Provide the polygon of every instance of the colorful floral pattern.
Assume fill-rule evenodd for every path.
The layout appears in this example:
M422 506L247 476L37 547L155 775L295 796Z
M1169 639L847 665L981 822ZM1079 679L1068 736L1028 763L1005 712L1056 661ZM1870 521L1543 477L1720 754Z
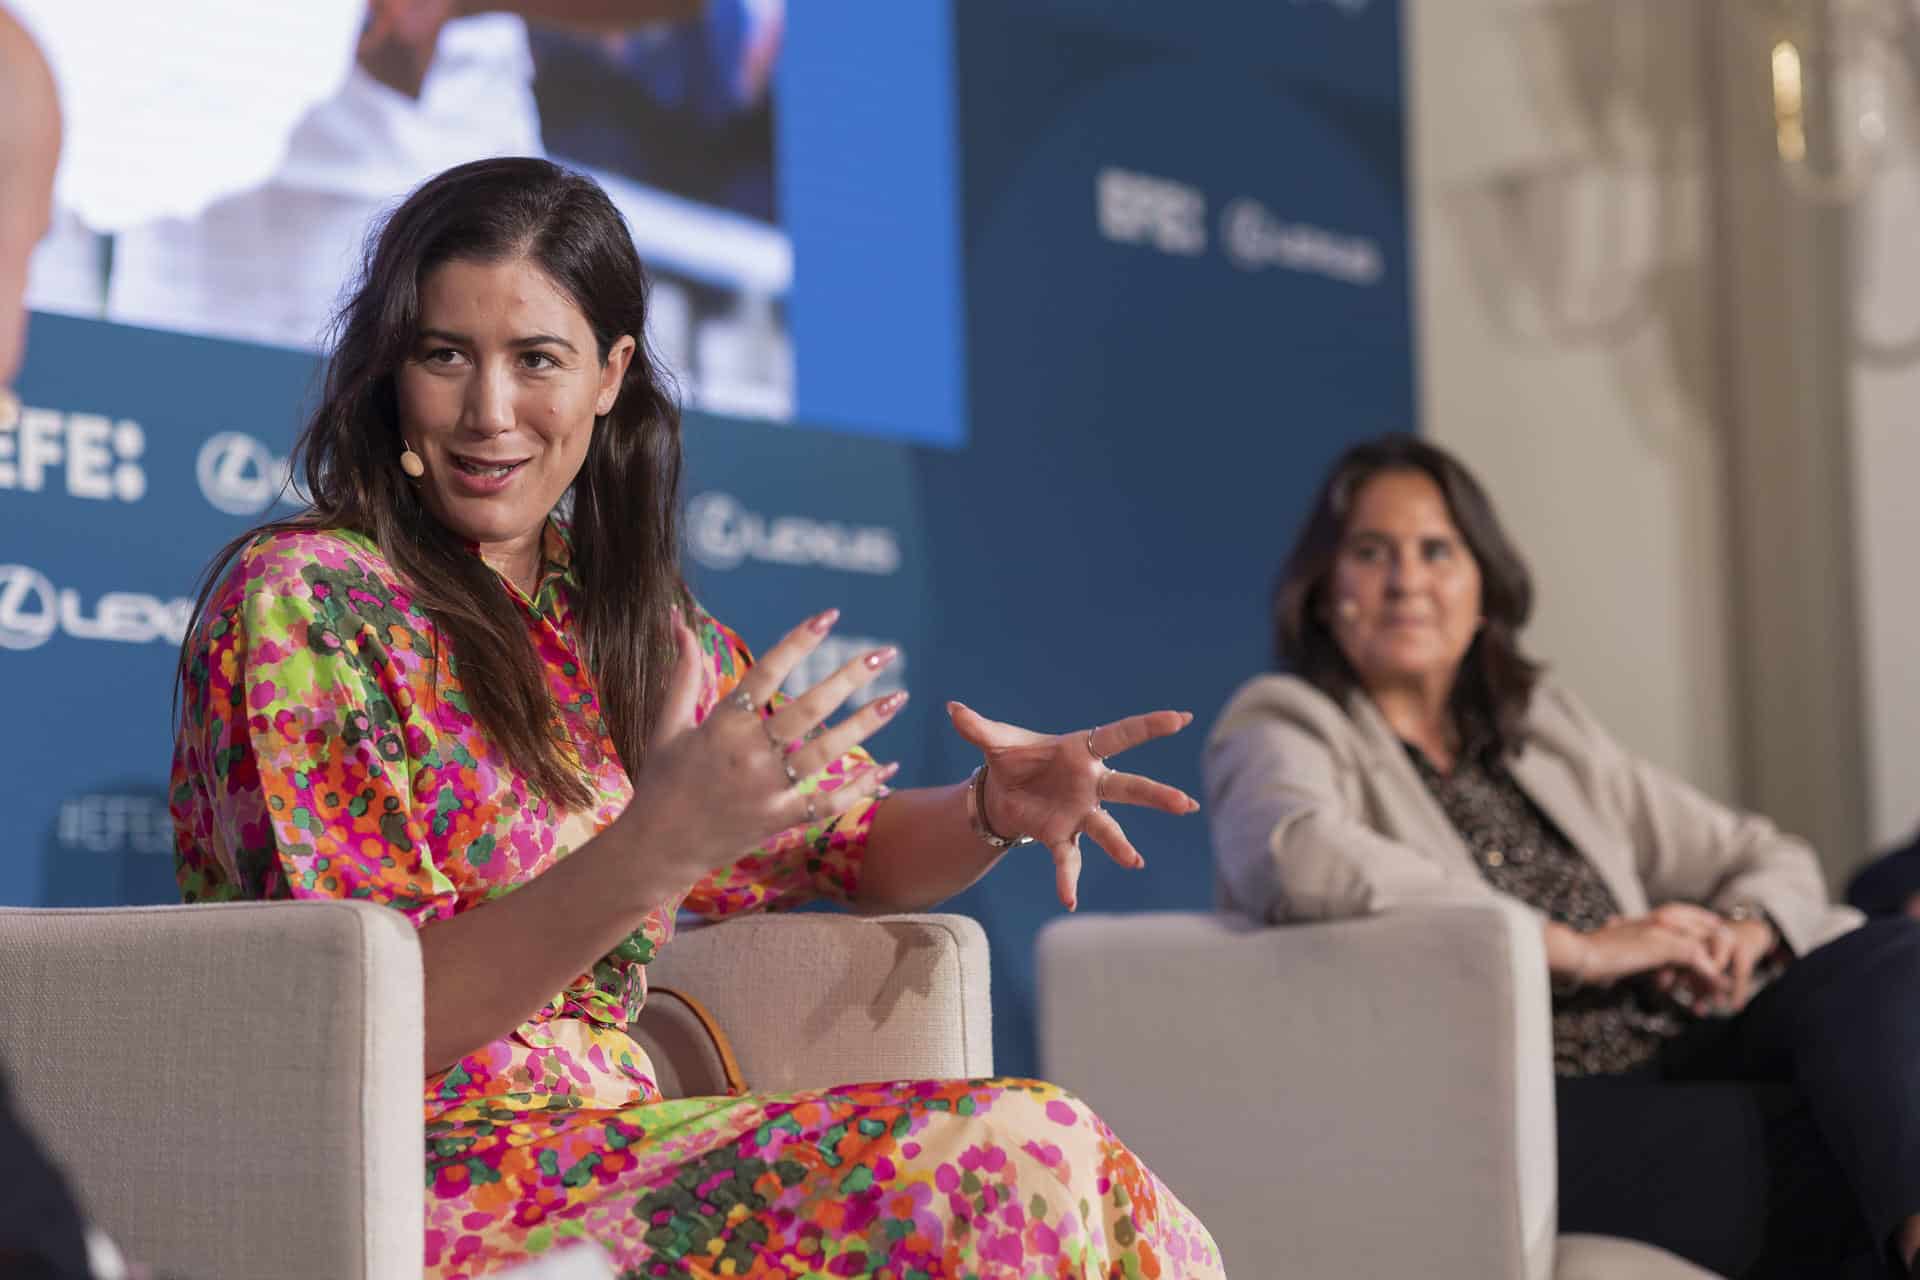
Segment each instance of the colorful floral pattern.
M1014 1080L872 1083L797 1094L663 1100L643 1051L622 1029L646 996L646 963L671 939L676 907L712 918L855 894L875 801L828 823L789 831L650 915L639 930L514 1031L425 1081L429 1275L476 1276L580 1237L599 1241L630 1276L1143 1277L1222 1275L1206 1231L1081 1102L1048 1084ZM193 643L171 789L180 884L186 901L353 897L388 905L421 926L512 892L582 844L624 808L632 790L596 708L595 689L572 637L570 555L563 528L549 527L539 585L530 599L508 584L551 681L557 720L595 796L589 809L566 813L542 798L476 726L446 647L370 539L344 531L278 532L255 541L222 584ZM699 718L733 687L752 660L738 637L703 613L693 620L706 655ZM856 751L818 783L827 788L868 759Z

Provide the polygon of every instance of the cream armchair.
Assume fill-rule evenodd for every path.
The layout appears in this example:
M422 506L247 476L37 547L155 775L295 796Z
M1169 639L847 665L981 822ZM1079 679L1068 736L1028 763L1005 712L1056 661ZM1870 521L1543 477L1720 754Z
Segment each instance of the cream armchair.
M398 914L359 902L77 910L0 909L0 1056L26 1119L68 1173L89 1215L133 1258L180 1278L387 1280L420 1276L423 1248L422 1014L419 950L413 931ZM782 1090L874 1079L992 1074L987 943L976 923L957 916L871 917L809 914L751 917L687 932L662 952L649 977L694 998L730 1035L739 1070L755 1089ZM635 1024L672 1095L723 1092L725 1065L688 1003L663 996Z
M1432 908L1332 924L1263 929L1219 915L1174 913L1064 917L1047 926L1039 940L1039 1036L1043 1074L1082 1095L1212 1230L1230 1273L1274 1280L1402 1276L1449 1280L1696 1280L1709 1274L1658 1250L1619 1240L1555 1236L1556 1160L1546 964L1538 927L1523 911L1496 902Z

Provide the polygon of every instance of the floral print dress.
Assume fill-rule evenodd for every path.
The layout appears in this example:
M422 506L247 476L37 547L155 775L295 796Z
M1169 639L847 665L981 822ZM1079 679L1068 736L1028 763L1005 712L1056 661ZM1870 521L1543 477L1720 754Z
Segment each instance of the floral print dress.
M584 1237L600 1242L627 1276L1166 1277L1223 1275L1206 1230L1079 1100L1045 1083L1009 1079L874 1083L792 1094L664 1100L642 1049L622 1029L646 998L646 963L671 940L677 908L713 918L855 894L875 805L873 800L828 823L791 830L652 913L636 932L511 1033L425 1080L426 1271L435 1278L476 1276ZM541 874L622 812L632 790L597 710L594 686L572 636L570 554L564 528L549 524L539 584L531 599L507 583L548 677L558 721L597 799L588 811L564 812L541 797L477 727L435 630L370 538L340 530L277 531L258 537L219 586L193 639L171 785L179 880L185 900L359 898L397 909L418 927L484 904ZM703 615L694 619L705 656L700 716L730 690L752 660L732 632ZM853 753L817 784L829 788L867 758Z

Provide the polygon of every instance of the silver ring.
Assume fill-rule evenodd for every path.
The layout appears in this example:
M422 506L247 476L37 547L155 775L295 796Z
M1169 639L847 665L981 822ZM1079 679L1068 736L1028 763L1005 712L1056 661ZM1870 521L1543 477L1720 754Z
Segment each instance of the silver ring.
M1087 731L1085 741L1087 750L1093 758L1104 763L1105 759L1095 748L1093 739L1096 729L1091 728Z
M818 817L816 810L814 796L809 792L805 797L807 820L809 825L817 825Z
M770 718L761 718L759 723L770 749L775 755L790 784L797 786L802 778L791 762L792 746L781 742L771 727Z
M1101 802L1105 802L1104 789L1104 783L1114 772L1111 767L1106 765L1102 759L1102 772L1096 777L1096 799Z
M758 709L751 695L741 685L736 687L727 697L727 701L741 710L758 717Z

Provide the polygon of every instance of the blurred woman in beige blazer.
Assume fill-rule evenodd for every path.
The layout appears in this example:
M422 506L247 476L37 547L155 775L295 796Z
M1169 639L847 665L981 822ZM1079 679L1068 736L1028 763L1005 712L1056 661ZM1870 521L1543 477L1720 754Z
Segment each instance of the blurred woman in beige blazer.
M1763 818L1731 810L1631 753L1520 649L1532 602L1531 577L1480 486L1456 458L1411 436L1357 445L1336 463L1282 571L1273 605L1279 673L1254 677L1231 698L1209 738L1205 770L1218 876L1230 907L1269 922L1328 920L1492 895L1519 901L1539 917L1553 982L1563 1229L1642 1238L1726 1275L1908 1276L1920 1239L1920 1020L1906 1011L1920 996L1920 925L1899 919L1861 927L1858 914L1831 904L1812 850Z

